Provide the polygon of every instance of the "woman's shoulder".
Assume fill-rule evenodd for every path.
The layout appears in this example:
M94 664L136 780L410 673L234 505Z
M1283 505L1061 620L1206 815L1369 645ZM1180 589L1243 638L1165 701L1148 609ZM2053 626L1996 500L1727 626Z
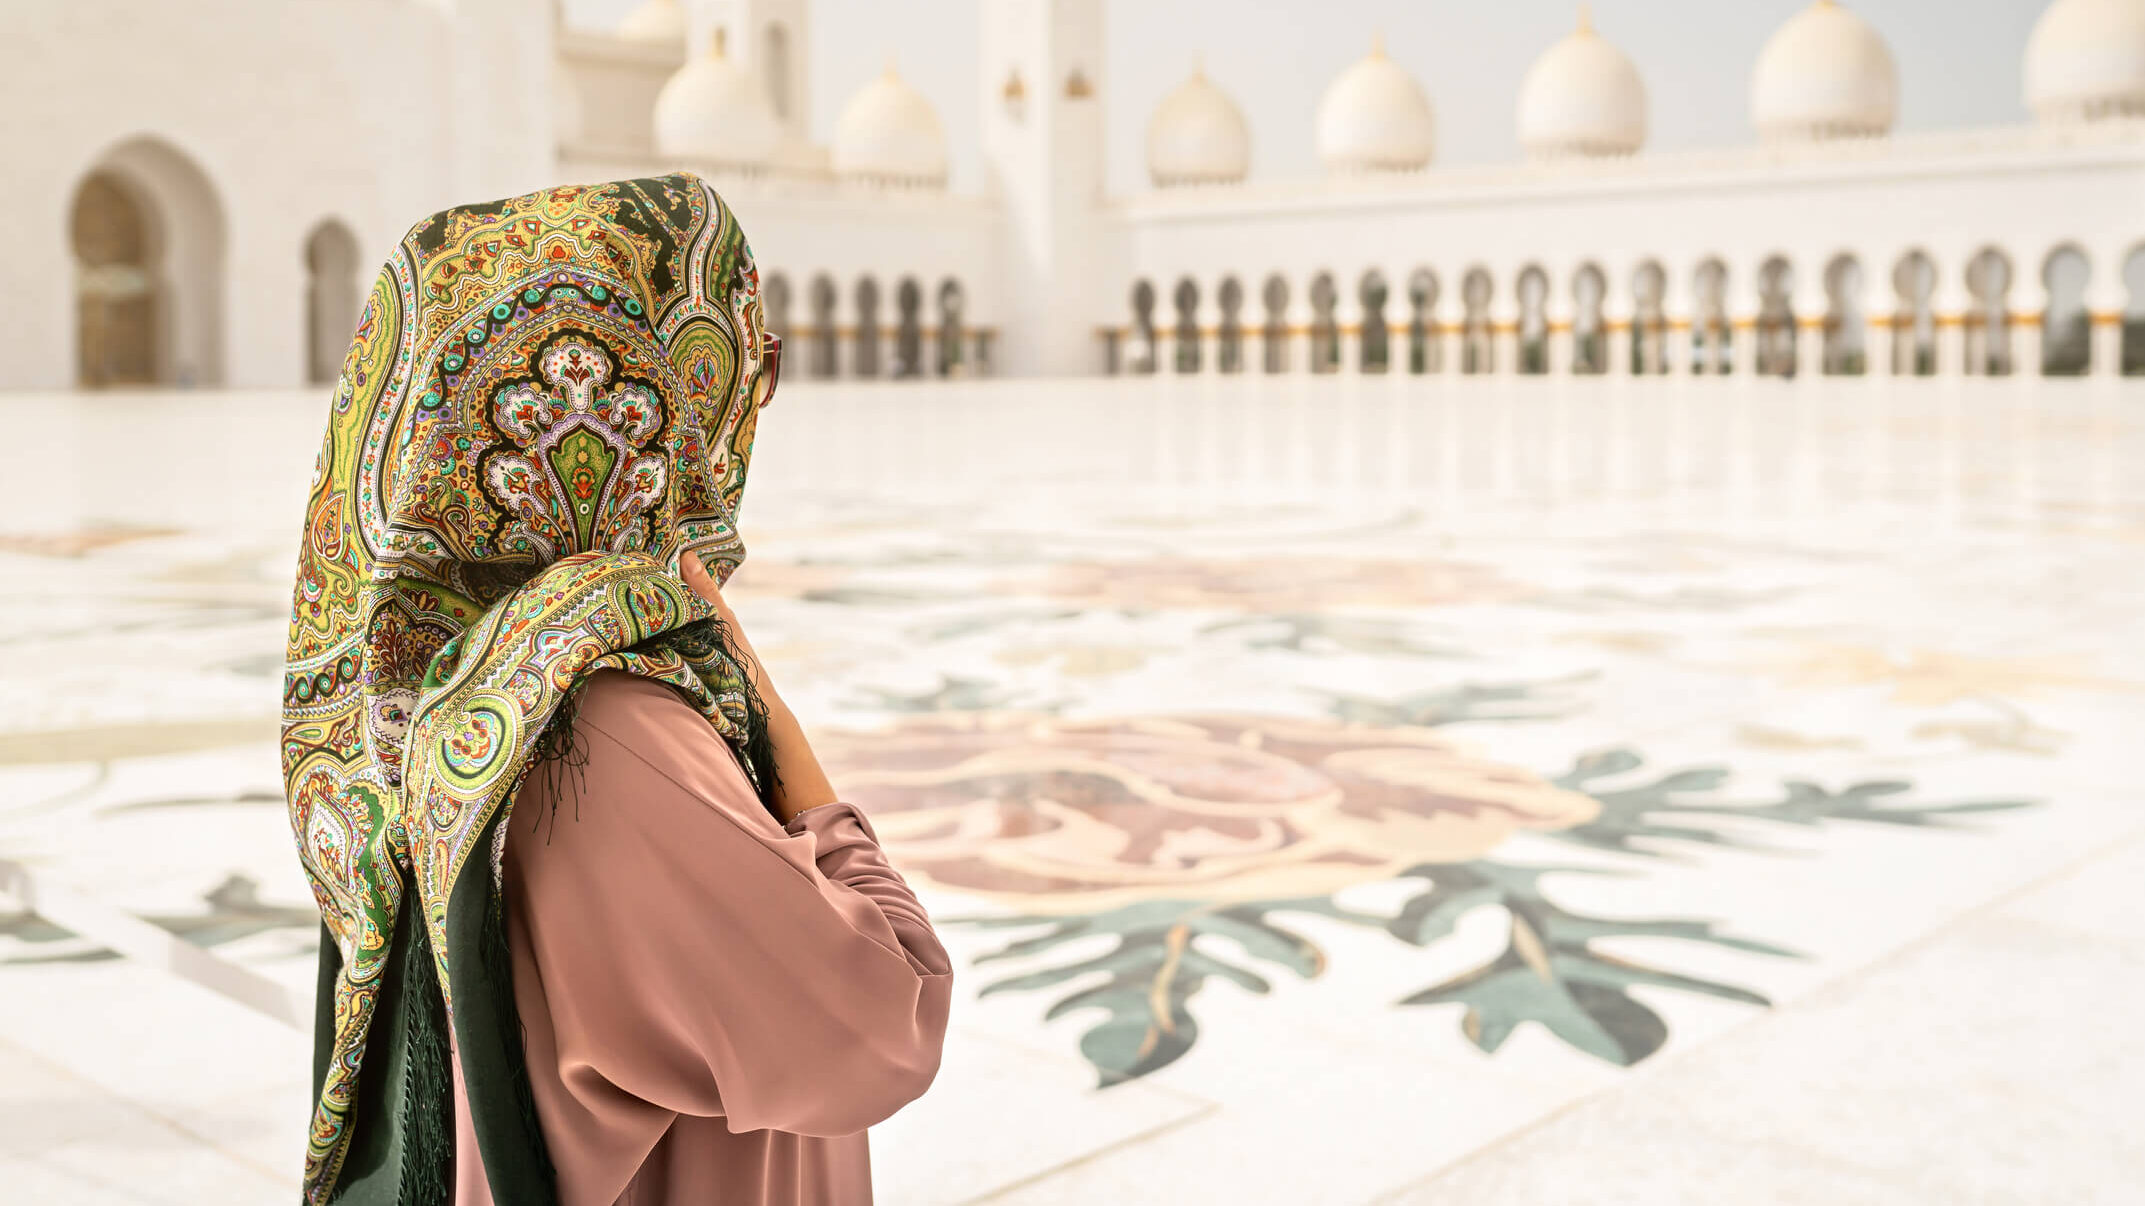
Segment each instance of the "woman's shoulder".
M781 826L762 805L729 744L680 692L659 680L622 671L597 671L582 685L574 721L576 741L586 750L592 792L599 778L630 790L667 783L767 835L781 834Z

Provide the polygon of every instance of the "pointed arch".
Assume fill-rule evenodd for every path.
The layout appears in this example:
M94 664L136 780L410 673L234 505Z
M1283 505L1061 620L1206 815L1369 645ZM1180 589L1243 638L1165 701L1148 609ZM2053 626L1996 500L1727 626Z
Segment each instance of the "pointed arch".
M1333 373L1339 366L1339 331L1337 317L1338 290L1331 272L1320 272L1313 278L1307 295L1312 308L1310 372Z
M1729 373L1732 367L1732 331L1727 306L1729 275L1725 262L1716 256L1701 262L1694 271L1692 326L1691 373L1700 375Z
M1180 279L1173 292L1172 299L1175 315L1172 343L1173 347L1173 362L1169 370L1178 373L1196 373L1201 366L1201 343L1198 319L1199 289L1196 282L1188 276Z
M1270 274L1261 291L1261 299L1265 310L1264 333L1264 363L1260 367L1264 373L1285 373L1290 369L1288 312L1289 288L1287 279L1279 273Z
M942 280L936 292L937 328L935 372L940 377L968 375L971 370L965 359L966 329L964 322L965 296L959 281L949 277Z
M1892 344L1892 372L1896 375L1929 375L1935 372L1935 320L1933 298L1936 282L1936 271L1933 259L1924 251L1915 248L1902 256L1894 267L1893 284L1896 300L1891 326Z
M1436 309L1439 292L1439 282L1436 273L1428 267L1418 267L1408 278L1409 319L1408 328L1408 370L1412 375L1439 371L1439 342L1436 338Z
M880 375L883 334L879 319L880 286L874 277L866 276L860 279L855 289L856 322L852 356L853 376L872 379Z
M1358 299L1361 309L1359 328L1359 369L1366 373L1384 373L1390 369L1390 333L1386 310L1390 292L1383 273L1373 267L1363 274L1358 283Z
M1224 277L1217 291L1217 301L1220 314L1215 352L1218 370L1227 373L1240 373L1246 370L1243 361L1243 329L1242 314L1245 300L1243 286L1236 276L1229 275Z
M1641 375L1667 372L1667 322L1665 310L1667 282L1666 272L1659 261L1650 259L1640 263L1634 271L1632 281L1633 313L1630 354L1632 372Z
M914 277L903 277L896 288L897 321L895 339L894 376L904 378L919 376L924 372L923 342L924 336L922 311L923 303L923 289Z
M2043 315L2043 349L2041 370L2044 375L2059 376L2083 375L2091 369L2091 322L2086 300L2093 265L2079 246L2066 243L2052 250L2043 262L2042 277L2048 300Z
M1539 264L1531 264L1520 271L1515 284L1520 310L1518 325L1518 372L1525 374L1543 374L1548 370L1548 336L1547 304L1549 291L1549 280L1546 272Z
M1605 329L1604 310L1607 288L1605 275L1597 264L1583 263L1574 275L1572 284L1573 312L1571 335L1573 352L1570 372L1580 375L1598 375L1606 372L1609 366L1609 353Z
M1494 371L1494 343L1490 312L1493 295L1493 280L1487 268L1479 265L1469 269L1463 277L1461 293L1464 310L1462 333L1461 371L1466 374L1484 374Z
M2012 281L2012 269L2009 257L1996 247L1983 247L1967 264L1964 276L1971 304L1964 321L1964 373L1971 375L2006 375L2012 371L2008 294Z
M811 282L809 293L813 327L809 375L820 378L832 378L838 376L839 334L836 319L838 288L831 276L820 272Z
M1797 369L1797 322L1792 303L1794 283L1793 268L1785 256L1775 254L1763 261L1758 270L1758 310L1754 335L1757 340L1755 371L1757 375L1793 378Z
M1859 259L1853 253L1839 253L1826 266L1823 281L1828 307L1824 318L1821 372L1828 375L1858 375L1867 372L1866 325L1862 297L1864 287L1863 272Z

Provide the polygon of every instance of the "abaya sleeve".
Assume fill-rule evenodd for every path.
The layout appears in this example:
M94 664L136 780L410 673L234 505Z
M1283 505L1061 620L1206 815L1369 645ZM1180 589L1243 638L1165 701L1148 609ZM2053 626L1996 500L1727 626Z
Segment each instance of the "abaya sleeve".
M952 989L952 965L917 897L887 859L867 816L847 801L810 808L780 825L762 806L729 749L704 718L661 683L636 677L591 691L576 725L588 762L550 787L522 791L507 844L506 881L551 1014L558 1065L574 1097L589 1101L626 1096L678 1114L724 1118L728 1131L778 1130L811 1136L845 1136L883 1121L929 1088L939 1067Z

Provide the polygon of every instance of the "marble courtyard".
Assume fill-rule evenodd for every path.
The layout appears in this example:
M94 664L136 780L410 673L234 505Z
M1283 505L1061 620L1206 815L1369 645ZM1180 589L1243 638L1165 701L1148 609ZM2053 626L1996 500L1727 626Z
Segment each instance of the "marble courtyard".
M2145 983L2145 473L2145 380L1474 377L788 383L765 418L742 523L752 552L731 597L836 774L932 910L961 980L939 1081L873 1136L878 1194L892 1206L978 1204L2119 1203L2145 1181L2145 1039L2133 1020ZM14 447L0 486L0 1200L29 1203L286 1203L295 1197L307 1105L316 920L289 840L275 760L277 681L302 501L324 414L313 392L0 395Z

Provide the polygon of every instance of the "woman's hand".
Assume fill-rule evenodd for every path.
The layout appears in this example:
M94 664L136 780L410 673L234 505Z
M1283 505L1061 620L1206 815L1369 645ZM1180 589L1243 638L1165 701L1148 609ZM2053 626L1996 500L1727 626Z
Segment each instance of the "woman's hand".
M719 588L697 554L689 551L680 557L681 576L691 589L716 608L734 643L734 652L745 660L754 686L767 708L769 734L773 745L779 783L770 801L785 824L800 811L839 800L794 714L776 692L760 658L751 647L736 616L722 596Z
M690 551L680 556L681 577L696 594L716 608L736 647L734 651L744 659L755 689L771 709L778 701L778 697L759 657L750 645L734 612L723 597L717 584L698 554Z

